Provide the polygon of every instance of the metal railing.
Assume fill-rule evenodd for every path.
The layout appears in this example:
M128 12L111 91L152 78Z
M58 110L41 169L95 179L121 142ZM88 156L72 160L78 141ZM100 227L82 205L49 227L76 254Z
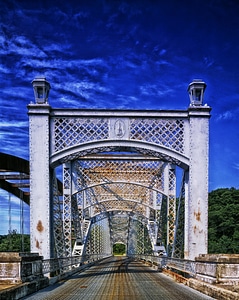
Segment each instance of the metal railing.
M47 259L42 261L42 274L52 274L49 276L55 276L91 263L106 258L110 256L109 254L94 254L90 255L78 256L74 256L63 258L59 258ZM172 258L169 258L165 256L158 256L142 254L128 256L134 259L141 260L152 263L160 269L169 269L175 272L179 272L186 274L191 277L195 277L196 273L196 263L195 261Z
M107 254L91 254L93 255L75 256L68 257L62 258L57 258L47 259L42 261L42 273L45 274L52 274L52 276L55 276L56 274L60 274L79 267L83 265L86 265L98 260L100 260L110 256Z
M185 273L189 275L191 277L195 277L196 275L196 263L195 261L180 259L173 258L169 258L165 256L158 256L141 254L139 255L131 255L131 257L149 262L156 265L160 268L171 269L172 271Z
M195 277L196 275L196 262L194 261L181 259L171 258L166 258L166 267L174 270L178 270L182 272L186 273L190 275L190 277Z

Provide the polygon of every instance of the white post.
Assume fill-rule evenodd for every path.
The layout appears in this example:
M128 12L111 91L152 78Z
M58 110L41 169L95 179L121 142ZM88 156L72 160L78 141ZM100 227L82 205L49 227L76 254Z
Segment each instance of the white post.
M190 135L189 156L190 161L189 172L189 179L188 202L188 255L186 259L194 260L199 254L207 254L208 248L208 172L209 124L210 112L211 108L207 106L194 107L192 105L189 109L189 119Z
M31 252L37 252L46 259L51 258L52 249L51 242L52 237L51 234L52 230L51 209L50 181L49 156L49 121L50 107L47 103L41 104L28 104L29 124L29 130L30 162L30 224L31 246Z

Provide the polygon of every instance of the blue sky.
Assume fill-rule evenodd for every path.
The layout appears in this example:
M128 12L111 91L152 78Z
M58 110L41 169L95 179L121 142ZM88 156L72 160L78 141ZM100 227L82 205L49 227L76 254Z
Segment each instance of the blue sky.
M239 2L235 0L172 0L162 1L158 0L124 1L108 0L80 1L64 0L54 1L34 0L0 0L0 84L1 88L0 103L0 151L29 159L28 140L28 119L26 106L34 99L31 82L37 75L45 75L52 87L49 99L51 107L84 108L168 109L187 109L189 105L187 90L188 84L195 78L203 79L207 84L204 102L212 107L212 116L210 120L210 144L209 191L222 187L232 187L239 188L239 135L238 131L239 99ZM1 211L4 210L6 195L1 192Z

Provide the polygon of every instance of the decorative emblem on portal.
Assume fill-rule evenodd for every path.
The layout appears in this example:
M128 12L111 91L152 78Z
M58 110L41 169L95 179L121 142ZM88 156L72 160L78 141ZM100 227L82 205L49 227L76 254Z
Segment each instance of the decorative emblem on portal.
M118 121L117 119L114 125L114 132L116 137L120 138L124 136L125 134L125 129L126 131L125 125L123 121L118 119Z

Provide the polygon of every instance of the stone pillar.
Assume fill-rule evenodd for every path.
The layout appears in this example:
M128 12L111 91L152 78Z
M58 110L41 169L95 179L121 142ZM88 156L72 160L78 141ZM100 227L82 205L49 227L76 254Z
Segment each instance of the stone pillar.
M196 262L196 279L206 282L210 284L233 285L239 286L239 276L238 278L239 270L239 254L208 254L206 255L201 255L195 258Z
M31 281L36 280L43 278L42 261L42 257L35 253L27 253L5 252L1 252L0 257L0 284L17 284Z
M188 241L187 245L188 249L188 254L186 250L186 259L194 260L200 254L206 254L208 250L208 175L208 167L209 145L209 121L211 108L207 106L190 106L188 110L189 116L189 140L189 174L188 197L186 205L187 205L187 209L188 217L185 218L188 220L188 236L185 237Z
M30 224L31 246L31 252L37 252L46 259L52 258L52 244L51 246L52 233L51 206L50 183L49 154L49 123L50 107L47 103L41 104L28 104L29 126L30 166Z

